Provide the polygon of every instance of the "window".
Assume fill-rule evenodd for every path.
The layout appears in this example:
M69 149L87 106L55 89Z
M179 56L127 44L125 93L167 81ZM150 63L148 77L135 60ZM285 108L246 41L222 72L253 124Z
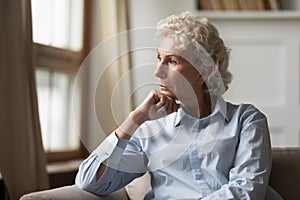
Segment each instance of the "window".
M40 120L41 124L42 136L44 148L48 155L49 160L56 160L60 158L64 159L78 157L82 154L83 148L78 135L74 122L72 114L72 91L76 73L84 57L85 43L83 39L85 15L84 9L85 9L85 0L32 0L32 17L33 35L36 70L36 78Z
M70 50L78 51L82 49L83 21L83 0L32 0L32 15L33 37L34 42L42 44Z
M73 119L72 118L71 109L72 87L74 82L75 74L45 70L38 70L36 73L37 85L39 104L39 113L41 125L43 142L44 146L47 151L52 151L73 150L78 148L79 143L76 131Z

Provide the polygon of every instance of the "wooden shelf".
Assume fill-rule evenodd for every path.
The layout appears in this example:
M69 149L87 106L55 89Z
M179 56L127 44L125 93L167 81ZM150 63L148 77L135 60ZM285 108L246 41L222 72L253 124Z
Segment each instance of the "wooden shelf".
M201 15L209 18L215 20L256 20L263 19L268 20L268 19L272 20L277 19L277 20L284 19L300 19L300 11L290 10L269 11L214 11L204 11L198 10L193 12L195 13L193 14Z

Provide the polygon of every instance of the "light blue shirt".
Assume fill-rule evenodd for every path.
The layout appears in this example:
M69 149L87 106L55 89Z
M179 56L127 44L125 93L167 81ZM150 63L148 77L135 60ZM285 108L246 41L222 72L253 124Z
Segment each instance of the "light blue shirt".
M205 200L212 199L253 199L257 200L264 199L268 183L271 167L271 147L267 119L257 108L248 104L234 105L224 101L222 97L215 97L213 102L212 114L207 117L199 119L186 114L182 108L175 112L161 119L146 122L139 127L129 141L116 137L115 133L110 134L91 154L80 166L76 179L76 185L92 193L99 195L104 195L117 190L148 171L151 176L151 187L144 199L157 199L161 200L170 199L201 199ZM107 167L100 179L96 180L96 173L101 163L105 163Z

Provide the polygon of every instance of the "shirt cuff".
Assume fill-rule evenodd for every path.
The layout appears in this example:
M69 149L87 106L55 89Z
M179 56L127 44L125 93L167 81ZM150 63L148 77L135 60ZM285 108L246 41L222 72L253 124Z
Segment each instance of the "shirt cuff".
M121 149L123 150L125 149L127 145L129 140L124 139L116 137L115 131L114 131L94 150L92 154L96 154L102 162L108 159L116 148L116 147Z

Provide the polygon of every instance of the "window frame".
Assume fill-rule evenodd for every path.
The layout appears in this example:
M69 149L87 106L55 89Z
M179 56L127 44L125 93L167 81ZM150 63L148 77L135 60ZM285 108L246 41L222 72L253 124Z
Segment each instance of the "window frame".
M90 48L91 24L91 7L92 5L90 1L83 0L83 23L82 32L83 30L82 39L82 46L81 50L75 51L41 44L33 42L33 46L34 66L36 66L36 69L45 69L51 71L59 71L64 72L77 73L81 64L88 53ZM66 161L67 160L81 159L87 157L89 153L83 144L81 140L79 140L79 145L78 149L74 150L61 151L51 152L46 152L47 161L50 162ZM83 105L81 109L83 113L84 111ZM78 134L82 135L82 131Z

